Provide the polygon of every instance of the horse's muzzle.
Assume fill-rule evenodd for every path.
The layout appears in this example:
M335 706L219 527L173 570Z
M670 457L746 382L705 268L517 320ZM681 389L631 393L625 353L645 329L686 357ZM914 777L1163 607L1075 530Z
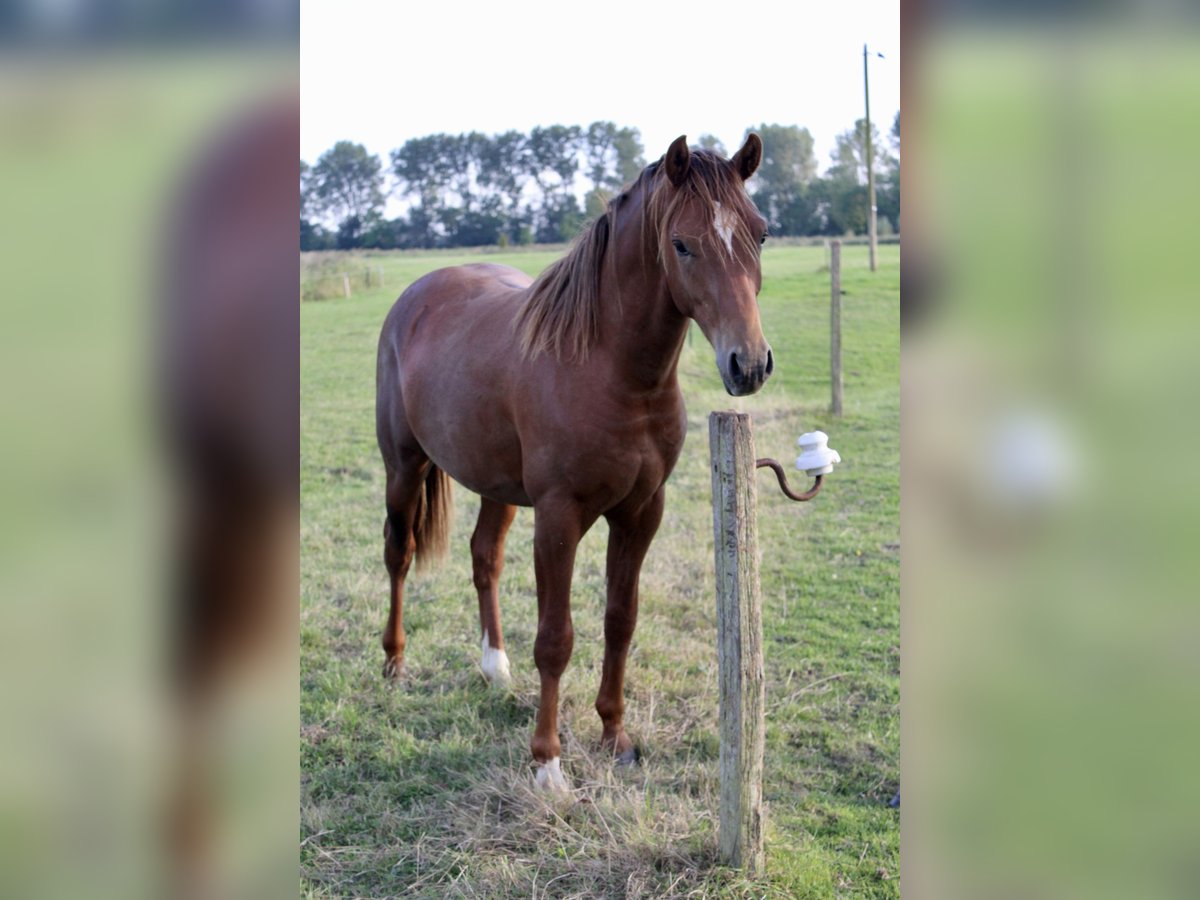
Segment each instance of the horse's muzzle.
M755 393L761 389L774 370L773 354L768 346L765 355L734 352L730 353L721 371L726 391L733 396L741 396Z

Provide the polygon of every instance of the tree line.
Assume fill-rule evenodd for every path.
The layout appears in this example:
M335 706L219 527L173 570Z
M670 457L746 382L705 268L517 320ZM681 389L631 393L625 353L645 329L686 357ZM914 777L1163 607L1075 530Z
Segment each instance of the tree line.
M300 249L417 248L548 243L570 240L646 163L639 130L596 121L586 127L555 125L498 134L436 134L411 139L389 153L387 165L360 144L340 140L312 165L301 160ZM867 227L866 123L862 119L838 137L825 174L819 174L812 135L806 127L765 123L751 129L763 139L764 159L748 188L775 235L826 235L865 234ZM885 143L872 125L872 144L880 234L899 229L899 117L897 113ZM409 203L406 212L392 219L383 214L389 194ZM712 135L701 135L696 145L728 155L729 151ZM581 180L587 189L580 201L576 186Z

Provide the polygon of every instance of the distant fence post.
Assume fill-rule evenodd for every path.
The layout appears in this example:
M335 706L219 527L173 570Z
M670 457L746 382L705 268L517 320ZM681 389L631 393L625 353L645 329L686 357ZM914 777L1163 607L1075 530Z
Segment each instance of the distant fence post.
M841 281L840 277L841 241L835 240L830 243L831 313L831 347L830 351L831 383L831 414L839 416L843 413L843 384L841 350Z
M761 603L756 536L755 450L750 415L728 411L709 414L713 501L715 566L716 570L720 756L719 856L723 863L753 872L764 871L764 813L762 795L765 730L765 695Z
M351 297L351 293L350 280L348 274L342 273L344 295L347 299Z

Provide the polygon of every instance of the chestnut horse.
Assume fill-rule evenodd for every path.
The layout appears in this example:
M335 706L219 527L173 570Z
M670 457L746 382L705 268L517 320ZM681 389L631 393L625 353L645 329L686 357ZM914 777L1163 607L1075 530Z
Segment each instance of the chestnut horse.
M752 133L730 161L706 150L689 151L684 135L673 142L665 156L645 169L579 237L569 252L534 280L515 269L489 263L441 269L421 278L404 292L387 315L380 338L377 375L377 435L386 469L385 561L391 580L391 611L383 638L386 677L401 674L406 639L402 623L403 590L410 563L443 554L447 540L451 478L482 496L479 518L471 540L474 580L479 597L483 672L493 683L509 680L497 598L505 538L518 506L533 506L538 623L533 655L542 685L532 748L538 786L566 790L557 731L558 686L574 645L569 595L577 543L601 515L609 522L604 662L596 707L603 724L602 744L624 763L638 758L623 725L625 662L637 615L639 570L663 514L664 486L685 441L686 415L676 371L690 318L696 321L716 352L717 368L730 395L759 391L773 369L772 353L761 330L756 297L761 285L759 252L767 226L743 188L763 156L760 138Z

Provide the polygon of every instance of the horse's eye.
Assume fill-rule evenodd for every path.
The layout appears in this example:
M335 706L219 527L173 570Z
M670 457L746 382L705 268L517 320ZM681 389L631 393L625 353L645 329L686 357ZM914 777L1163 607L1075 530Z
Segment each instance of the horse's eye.
M679 256L683 257L691 255L689 251L680 239L673 239L672 242L674 248Z
M760 240L760 246L765 244L766 239L767 241L768 234L765 232L761 235Z

